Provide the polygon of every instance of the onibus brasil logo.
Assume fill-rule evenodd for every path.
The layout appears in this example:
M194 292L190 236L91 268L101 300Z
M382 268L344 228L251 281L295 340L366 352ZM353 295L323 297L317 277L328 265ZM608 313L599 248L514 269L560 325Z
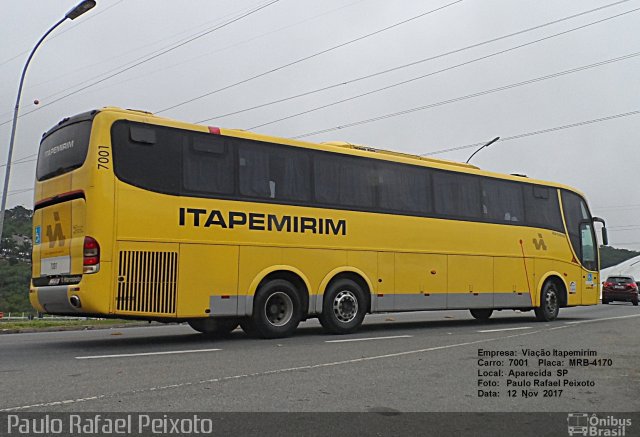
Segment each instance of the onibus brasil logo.
M568 413L567 420L568 434L571 436L577 435L588 436L601 436L622 437L630 435L630 430L632 422L630 418L617 417L613 415L600 415L584 413Z

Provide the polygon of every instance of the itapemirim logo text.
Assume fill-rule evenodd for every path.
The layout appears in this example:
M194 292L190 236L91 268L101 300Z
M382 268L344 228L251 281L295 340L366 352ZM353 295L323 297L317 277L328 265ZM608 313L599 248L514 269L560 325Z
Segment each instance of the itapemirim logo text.
M632 423L631 419L608 414L606 415L602 414L574 413L569 413L567 417L567 424L569 436L579 435L589 437L621 437L628 436Z

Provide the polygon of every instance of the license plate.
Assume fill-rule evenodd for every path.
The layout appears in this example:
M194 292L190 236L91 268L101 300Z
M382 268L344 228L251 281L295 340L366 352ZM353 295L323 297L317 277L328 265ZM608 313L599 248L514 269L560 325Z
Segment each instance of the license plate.
M68 274L70 273L71 259L69 256L63 256L57 257L45 258L41 260L41 276L48 276Z

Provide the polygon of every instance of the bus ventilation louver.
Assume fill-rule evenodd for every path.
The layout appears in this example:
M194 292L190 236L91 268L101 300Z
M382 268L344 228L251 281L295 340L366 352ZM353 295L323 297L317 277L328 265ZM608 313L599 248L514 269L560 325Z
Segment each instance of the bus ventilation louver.
M116 310L123 312L166 314L175 314L176 308L176 298L178 254L174 252L146 251L120 251L117 284Z

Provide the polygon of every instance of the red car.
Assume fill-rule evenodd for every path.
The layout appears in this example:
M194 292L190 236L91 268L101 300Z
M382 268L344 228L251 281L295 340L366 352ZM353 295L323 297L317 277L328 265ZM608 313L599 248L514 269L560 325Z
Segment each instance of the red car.
M639 298L638 285L632 276L611 276L603 283L602 296L602 303L607 304L612 301L620 301L631 302L634 306L638 305Z

